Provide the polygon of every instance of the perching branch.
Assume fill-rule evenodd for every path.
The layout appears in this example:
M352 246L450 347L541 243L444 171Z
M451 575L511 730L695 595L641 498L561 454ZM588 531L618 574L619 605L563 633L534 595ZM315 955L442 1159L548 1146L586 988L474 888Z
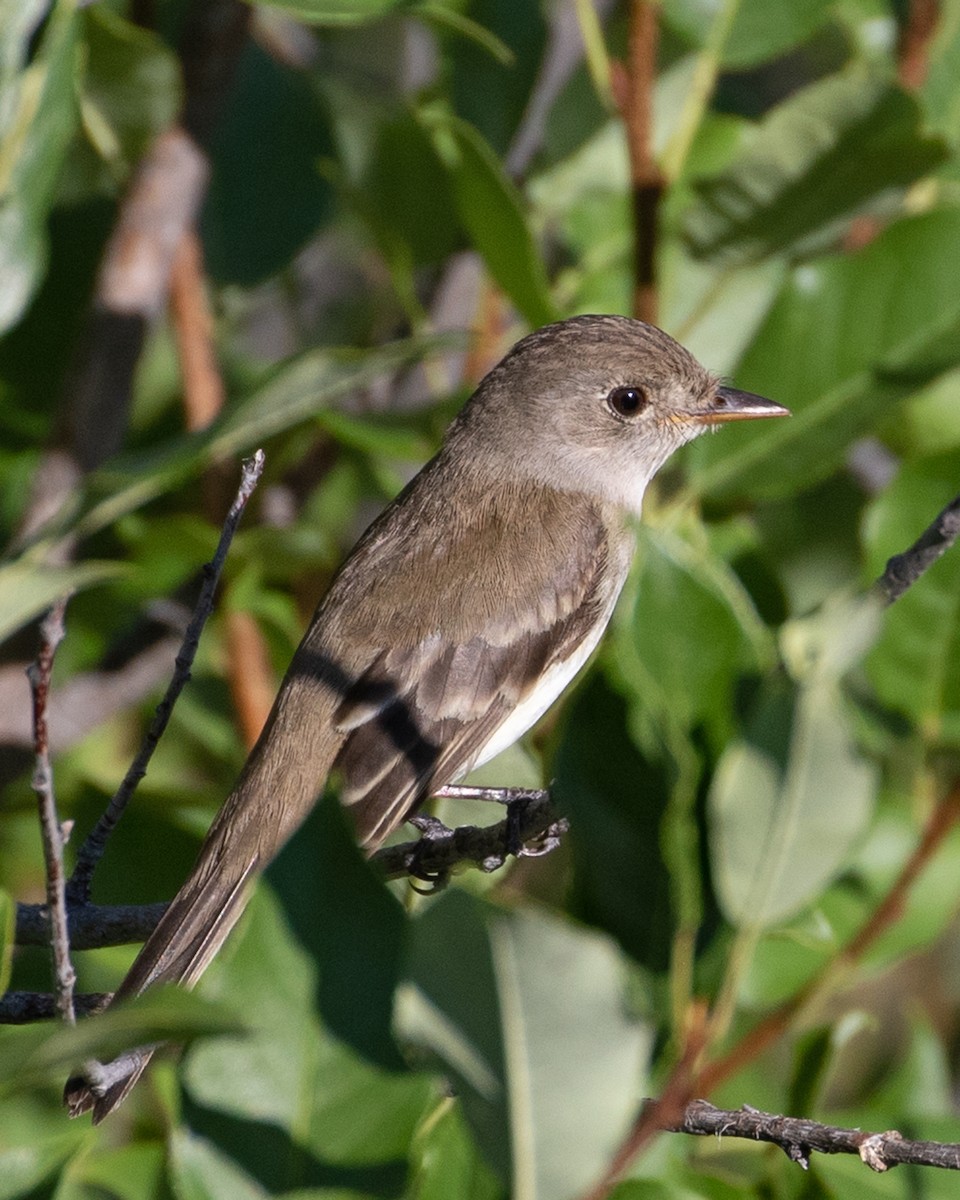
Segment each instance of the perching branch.
M239 489L224 524L214 558L203 569L203 586L177 658L174 675L146 733L142 745L117 791L81 848L66 892L71 905L85 904L89 899L93 873L104 851L109 837L123 813L138 784L146 772L147 766L168 723L177 699L188 681L202 630L213 609L214 594L237 525L263 471L265 460L263 450L257 450L251 458L244 461Z
M32 785L37 794L45 864L47 903L47 932L53 956L57 1012L62 1020L70 1024L75 1022L73 991L76 978L71 961L67 922L63 852L67 832L60 822L56 807L50 758L47 722L47 707L53 663L56 651L65 634L64 616L69 597L64 597L52 607L40 624L40 646L36 660L28 670L33 702L33 717L36 763Z
M388 878L412 877L442 888L456 867L470 865L489 873L500 868L511 855L532 857L547 853L554 849L569 825L565 818L558 818L547 790L499 789L465 789L466 798L502 800L502 791L510 791L510 806L506 820L487 826L462 826L451 830L433 818L416 818L423 833L420 839L385 848L373 855L372 860Z
M805 1119L788 1117L762 1112L747 1106L737 1110L721 1110L703 1100L695 1100L688 1104L680 1121L674 1124L661 1126L662 1131L685 1133L702 1136L735 1137L772 1143L781 1147L791 1160L807 1170L811 1151L826 1154L855 1154L874 1171L883 1172L896 1165L909 1164L960 1170L960 1144L908 1140L896 1131L877 1133L831 1126Z

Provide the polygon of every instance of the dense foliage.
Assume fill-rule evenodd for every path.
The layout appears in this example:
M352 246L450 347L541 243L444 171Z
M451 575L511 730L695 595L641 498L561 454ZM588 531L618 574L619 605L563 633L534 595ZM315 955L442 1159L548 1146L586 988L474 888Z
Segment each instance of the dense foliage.
M0 0L0 482L3 792L0 816L0 985L49 991L48 955L13 947L14 901L43 898L43 863L30 784L29 695L22 675L39 613L72 587L52 713L57 799L79 842L120 780L171 668L179 625L213 549L241 456L265 446L267 473L237 536L190 686L95 880L96 901L127 904L172 896L245 756L241 709L258 679L270 697L327 580L364 525L436 447L445 424L484 370L527 328L576 312L631 311L636 260L627 136L617 104L629 84L652 92L654 152L663 177L655 250L658 321L717 373L791 407L792 420L725 430L686 449L650 492L635 571L596 665L529 739L483 771L488 782L552 786L572 825L561 851L486 875L469 870L431 897L382 882L354 849L335 802L323 803L261 883L249 914L194 997L161 995L73 1030L0 1028L0 1197L343 1198L574 1200L603 1175L640 1109L695 1044L689 1079L717 1101L956 1142L960 830L950 829L868 938L849 944L882 903L938 807L960 784L960 555L954 551L886 612L864 594L890 554L905 548L958 492L960 460L960 0L662 0L657 78L637 79L627 31L641 4L554 4L515 0L287 0L255 4L237 45L183 41L214 0ZM210 423L191 414L183 310L161 303L143 314L138 342L104 343L102 259L139 164L181 112L211 162L199 226L225 403ZM774 1147L663 1135L628 1167L616 1199L949 1195L954 1176L909 1168L875 1177L857 1159L815 1157L806 1175ZM159 1061L122 1110L97 1130L65 1117L58 1096L69 1067L135 1037L199 1033L183 1058ZM111 990L135 948L78 952L81 991ZM199 55L223 89L210 120L197 119ZM132 385L102 373L99 409L79 405L97 352ZM748 1035L779 1010L777 1035L753 1054ZM66 491L50 483L61 458L73 465ZM449 823L487 816L458 805Z

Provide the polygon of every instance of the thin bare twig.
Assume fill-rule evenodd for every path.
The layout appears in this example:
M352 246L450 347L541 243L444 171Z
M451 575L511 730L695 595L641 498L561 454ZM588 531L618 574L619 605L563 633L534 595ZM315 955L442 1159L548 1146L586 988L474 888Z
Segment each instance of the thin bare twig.
M932 523L909 549L890 558L883 573L875 584L889 605L893 603L935 563L956 541L960 533L960 495L946 506Z
M47 707L53 663L56 651L64 636L64 616L69 597L64 597L51 608L40 624L40 645L36 660L28 670L33 702L33 717L36 763L32 785L37 794L45 864L48 936L51 946L54 970L56 1009L62 1020L70 1024L75 1023L73 992L76 978L70 955L70 946L67 923L63 851L66 837L57 812L49 750Z
M703 1100L694 1100L687 1106L680 1121L660 1127L665 1131L686 1133L701 1136L734 1137L767 1142L780 1146L792 1161L807 1170L811 1151L827 1154L855 1154L874 1171L883 1172L896 1165L909 1164L960 1170L960 1144L909 1140L896 1131L876 1133L827 1125L811 1120L781 1116L746 1107L736 1110L722 1110Z
M104 851L109 837L123 813L141 779L171 716L176 701L188 681L202 630L212 611L214 594L237 525L263 471L265 459L262 449L243 462L240 487L223 527L214 558L203 568L203 583L196 607L177 657L174 675L147 731L141 747L116 793L81 848L67 891L71 905L85 904L89 899L93 873Z

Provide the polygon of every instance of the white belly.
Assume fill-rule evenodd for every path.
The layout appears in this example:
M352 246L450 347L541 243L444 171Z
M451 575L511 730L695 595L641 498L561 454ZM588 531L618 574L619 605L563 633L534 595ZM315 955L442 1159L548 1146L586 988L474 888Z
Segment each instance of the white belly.
M535 689L519 703L482 748L470 766L470 770L485 763L510 746L538 721L583 667L600 641L615 605L619 589L617 589L594 630L566 660L554 663L544 674Z

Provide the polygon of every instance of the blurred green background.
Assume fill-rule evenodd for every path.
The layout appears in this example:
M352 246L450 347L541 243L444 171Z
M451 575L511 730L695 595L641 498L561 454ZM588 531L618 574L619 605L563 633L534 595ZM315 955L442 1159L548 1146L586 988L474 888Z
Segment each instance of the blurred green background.
M120 780L160 694L245 455L263 445L268 467L235 541L188 690L94 882L99 903L144 902L172 896L233 779L318 597L358 533L435 449L450 417L506 347L534 325L580 312L632 312L637 244L623 103L632 90L653 107L646 178L660 194L649 293L659 323L725 379L789 405L795 417L702 439L676 458L650 491L635 570L598 661L532 735L483 772L489 782L552 787L572 826L559 852L487 875L467 870L435 897L381 882L357 854L334 802L323 803L270 870L245 920L191 1001L158 997L113 1026L0 1028L0 1198L574 1200L602 1178L646 1096L657 1095L692 1036L704 1039L693 1077L716 1102L957 1141L960 834L954 826L960 763L960 554L950 553L887 612L863 599L866 587L960 490L960 0L415 0L129 0L0 0L0 765L0 985L49 991L48 954L13 946L13 902L43 898L24 665L35 651L37 615L73 587L51 713L57 799L77 846ZM950 1174L907 1168L876 1177L855 1160L816 1157L805 1174L771 1146L663 1135L628 1167L615 1199L953 1195ZM78 1058L157 1029L198 1036L182 1058L164 1057L117 1115L96 1130L59 1109L63 1076ZM880 905L937 813L944 836L870 939L843 950ZM80 990L112 990L136 949L78 952ZM645 78L628 34L652 15L657 72ZM743 1039L779 1010L777 1034L756 1054ZM209 318L217 370L191 360ZM447 819L475 823L490 815L461 805Z

